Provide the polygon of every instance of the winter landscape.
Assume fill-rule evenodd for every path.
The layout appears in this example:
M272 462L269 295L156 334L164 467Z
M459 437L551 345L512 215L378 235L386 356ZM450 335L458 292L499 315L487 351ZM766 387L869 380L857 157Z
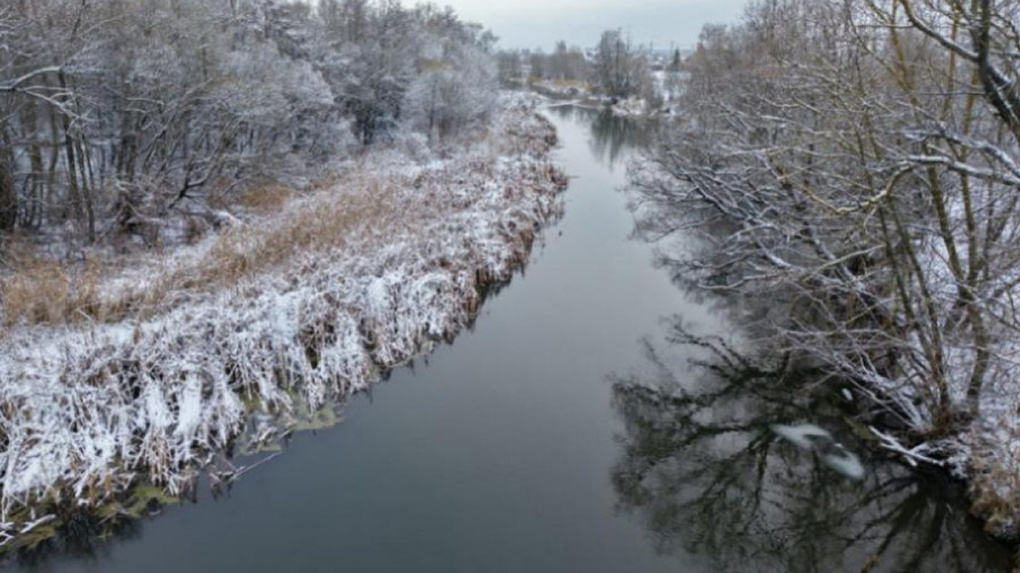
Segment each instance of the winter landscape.
M1020 76L1020 0L860 0L523 1L513 6L462 0L450 6L381 0L0 0L0 569L14 571L733 571L1020 571Z

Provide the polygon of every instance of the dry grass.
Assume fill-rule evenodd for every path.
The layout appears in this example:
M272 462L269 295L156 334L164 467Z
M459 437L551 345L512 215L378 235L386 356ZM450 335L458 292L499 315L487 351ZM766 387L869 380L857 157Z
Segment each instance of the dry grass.
M1005 539L1020 539L1020 484L1020 474L1017 470L1020 465L1020 433L1015 429L1013 421L999 422L999 433L976 430L969 433L965 439L970 450L968 487L972 511L984 520L986 531Z
M262 215L268 215L278 212L294 194L294 190L289 187L276 182L268 181L248 188L242 191L236 199L236 203L247 210Z
M50 325L76 321L101 319L103 315L99 294L103 276L107 274L107 266L93 259L73 266L62 265L49 259L37 258L18 263L14 273L0 280L0 302L3 310L2 317L4 326L10 326L16 323L43 324Z
M229 229L217 236L201 255L176 263L165 257L151 263L141 285L111 288L110 282L120 274L120 265L112 261L63 264L38 256L22 255L14 271L0 280L0 321L5 326L119 321L129 318L148 318L161 313L183 298L198 292L206 292L236 285L287 263L297 255L344 248L353 232L363 238L366 228L373 233L413 226L427 203L413 205L402 202L395 191L402 186L423 186L422 176L411 177L373 173L364 169L357 169L342 175L332 174L315 183L309 196L296 198L293 191L279 185L262 185L242 194L239 199L241 205L262 215L252 223Z
M394 213L392 188L375 181L363 181L360 186L291 206L284 215L267 225L250 225L228 231L217 238L203 259L196 264L175 270L167 277L173 289L189 289L231 285L286 263L298 253L310 253L343 247L352 232L367 225L385 226Z
M430 203L429 186L447 184L450 173L425 170L417 174L387 174L362 166L340 174L332 173L313 184L307 194L298 198L293 191L277 184L266 184L242 193L238 201L246 208L261 214L253 222L223 231L199 256L174 258L173 254L161 255L134 272L141 280L122 280L123 264L117 261L89 260L83 263L62 264L33 254L22 254L14 272L0 278L0 321L4 326L73 324L85 322L112 323L130 318L143 319L154 317L195 294L232 287L289 263L298 254L312 254L346 247L352 234L363 242L366 237L379 238L411 228L439 207ZM407 189L423 189L420 200L408 201ZM523 152L518 143L514 152Z
M431 185L448 183L451 174L425 171L415 175L389 174L364 163L329 173L312 183L302 195L277 182L267 181L249 187L234 198L234 204L253 216L253 222L222 232L198 257L175 257L175 253L154 255L141 267L118 260L89 259L84 262L61 263L38 254L30 239L14 237L5 242L5 257L12 271L0 276L0 324L7 328L17 325L56 325L88 322L109 323L131 318L144 319L158 315L189 295L233 286L287 263L296 254L344 248L351 234L380 236L412 227L433 208L425 191L422 201L407 202L407 194L397 193L397 189L427 189ZM471 144L494 143L482 163L489 163L500 153L541 153L556 140L539 141L511 126L501 135L484 128L471 136ZM185 232L189 244L200 241L201 232L197 229ZM138 280L124 280L124 271L133 271ZM227 207L220 196L212 206Z
M253 216L251 222L226 230L205 244L174 252L152 252L145 263L91 258L83 262L61 263L39 254L30 239L13 237L5 245L5 257L13 270L0 277L0 323L5 331L14 326L106 323L153 318L198 295L230 289L295 261L297 256L349 248L350 237L356 236L364 249L367 243L385 243L392 235L414 228L422 221L451 205L433 205L435 187L462 181L467 170L488 179L492 177L492 162L498 153L544 155L556 138L551 130L537 139L528 131L509 124L501 135L480 129L477 138L494 142L493 148L451 171L427 169L390 173L372 163L355 164L323 176L300 194L278 183L264 182L246 189L235 198L235 204Z
M284 435L303 409L314 411L370 386L374 378L471 324L485 287L508 279L524 264L536 230L559 212L564 178L547 159L552 127L517 115L519 155L497 163L468 153L444 166L417 167L405 158L388 164L384 153L313 195L288 200L281 212L232 229L204 244L114 273L94 262L69 270L40 261L5 279L4 308L24 313L23 324L39 317L58 323L89 313L107 322L129 314L132 320L114 324L95 323L72 329L12 328L4 340L0 368L0 405L13 405L0 416L0 433L8 446L0 449L0 515L0 539L23 535L28 508L47 512L42 500L55 493L79 507L94 506L127 493L139 477L175 496L193 483L194 473L242 437L262 444ZM254 408L265 414L246 438Z

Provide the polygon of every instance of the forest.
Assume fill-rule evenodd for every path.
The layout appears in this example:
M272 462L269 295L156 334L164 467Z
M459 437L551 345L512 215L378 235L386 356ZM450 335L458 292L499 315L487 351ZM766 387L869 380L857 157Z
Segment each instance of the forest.
M594 47L586 50L576 45L568 46L565 40L557 41L554 50L548 53L541 49L501 49L496 54L497 73L501 85L508 88L527 88L555 99L574 98L592 99L599 104L610 104L617 113L626 113L627 106L615 106L627 99L639 104L637 110L629 112L634 115L651 116L665 111L665 105L680 88L680 82L683 71L683 57L679 48L671 49L666 57L655 53L651 45L639 45L620 28L604 30L596 39Z
M116 0L93 3L67 0L15 0L0 7L0 108L0 229L6 237L28 236L47 248L68 250L59 256L82 255L83 247L98 244L124 249L136 242L150 247L194 238L223 223L216 204L233 203L239 195L280 184L293 186L322 173L326 161L356 154L374 141L419 137L434 146L483 123L495 107L495 77L488 63L495 38L478 25L461 22L451 10L425 5L406 9L396 2L371 3L364 0L324 0L316 5L265 0ZM6 244L2 256L7 264L16 264L17 245Z

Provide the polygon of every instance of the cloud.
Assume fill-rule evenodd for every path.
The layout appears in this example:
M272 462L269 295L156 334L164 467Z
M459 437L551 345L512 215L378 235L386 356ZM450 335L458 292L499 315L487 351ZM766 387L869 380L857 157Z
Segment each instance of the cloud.
M447 0L449 4L465 19L478 22L493 30L501 39L500 46L512 48L539 47L550 49L558 39L564 39L570 44L590 46L596 43L601 32L606 29L621 28L631 36L636 43L646 44L650 42L664 46L673 43L683 46L694 45L702 24L710 22L735 22L739 20L746 0L649 0L623 3L618 0L517 0L512 3L487 0Z

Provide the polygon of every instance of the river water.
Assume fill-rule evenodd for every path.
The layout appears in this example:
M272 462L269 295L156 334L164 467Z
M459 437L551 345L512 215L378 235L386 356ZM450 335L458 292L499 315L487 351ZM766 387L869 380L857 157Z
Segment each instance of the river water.
M564 219L548 230L525 274L487 301L475 327L413 367L398 369L369 395L354 397L336 427L297 435L281 455L251 472L216 499L200 489L197 502L168 507L154 519L134 523L110 540L71 531L7 562L8 570L141 572L412 571L860 571L870 564L877 571L1009 571L1009 554L963 513L954 487L938 475L913 474L894 462L861 454L867 478L855 482L817 463L816 456L779 441L767 428L793 415L774 400L727 396L725 405L700 401L695 409L672 393L677 386L721 383L687 362L696 349L667 341L672 315L705 333L727 334L728 326L709 305L683 293L653 264L650 246L628 239L634 223L619 188L625 183L625 163L640 142L641 129L633 123L579 108L559 107L548 110L560 134L559 160L571 177ZM836 416L811 417L800 408L795 415L827 428L854 448Z

